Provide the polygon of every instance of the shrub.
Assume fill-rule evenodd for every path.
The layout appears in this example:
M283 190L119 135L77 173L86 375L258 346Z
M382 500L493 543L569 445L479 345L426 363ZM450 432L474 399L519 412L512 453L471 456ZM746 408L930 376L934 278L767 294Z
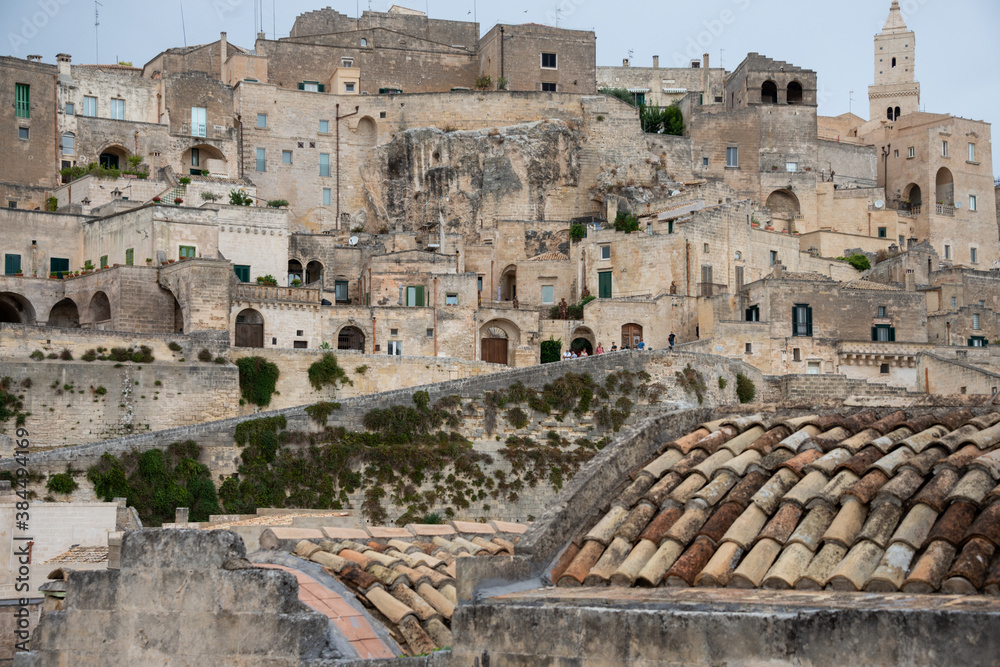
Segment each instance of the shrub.
M71 493L78 488L78 484L69 473L57 473L49 477L45 488L52 493L67 494Z
M277 280L272 274L268 274L264 276L259 276L256 278L256 282L258 285L269 286L277 286Z
M327 425L329 415L334 411L341 409L341 404L336 402L320 402L306 407L305 411L311 418L316 423L324 426Z
M627 212L622 211L617 214L614 224L615 231L623 231L627 233L631 232L638 231L639 227L639 222L637 217Z
M268 406L275 391L276 383L279 376L279 370L276 365L260 357L253 356L240 359L236 362L239 370L239 380L242 397L249 403L262 407Z
M220 199L222 197L217 193L208 191L204 191L200 194L202 201L214 202Z
M202 362L211 362L213 358L209 350L203 348L197 355L198 360Z
M91 349L85 352L81 357L82 361L91 362L97 359L97 354L95 350Z
M362 366L357 366L355 369L355 373L360 375L364 375L369 369L370 368L366 365L360 365Z
M269 200L267 203L267 206L273 208L289 207L289 202L284 199L277 199L273 200Z
M99 396L103 396L107 394L107 389L103 386L98 386L94 391L95 394Z
M178 181L181 185L188 185L191 183L191 179L188 177L182 177L178 179Z
M242 189L234 189L229 191L229 201L230 205L239 206L251 206L253 199Z
M866 255L860 254L854 254L846 258L842 257L838 258L846 261L853 267L860 272L866 271L871 268L870 260Z
M58 354L54 352L47 354L48 359L54 360L59 358Z
M40 361L45 358L45 354L39 350L35 350L29 355L31 359L36 361Z
M71 353L68 349L63 349L59 356L61 360L68 361L72 361L73 357Z
M488 90L492 85L492 79L489 75L485 75L477 78L475 82L475 88L479 90Z
M426 514L420 519L420 523L427 525L438 525L444 523L444 517L440 514L435 512L431 512Z
M308 370L308 378L311 385L318 391L327 385L346 384L354 384L348 377L345 370L339 366L336 356L332 353L325 353L321 359L311 365Z
M58 208L58 200L55 196L46 198L46 210L50 212L55 212Z
M688 363L683 371L677 371L675 375L678 385L687 393L694 393L700 405L704 400L704 393L707 388L704 378L701 372L691 367Z
M175 352L179 352L182 350L182 346L176 342L171 341L168 345L168 347L171 351Z
M12 377L5 376L0 379L0 426L14 418L16 427L21 427L25 425L26 420L30 413L23 411L24 406L22 398L12 392L11 387L13 383Z
M741 374L737 374L736 392L740 403L750 403L755 399L756 392L754 383L747 377Z
M524 410L519 407L515 407L507 412L507 418L510 424L516 429L521 429L526 427L528 423L528 417Z
M561 339L557 340L551 339L547 341L542 341L541 346L541 363L543 364L561 361Z
M178 197L173 200L175 205L180 205L182 202L183 204L183 199Z
M721 390L723 390L727 387L728 383L727 379L721 376L719 376L718 381L718 385Z
M570 228L570 238L575 241L579 241L587 236L586 227L583 223L573 223Z
M220 356L215 358L214 362L217 364L222 365L226 363L227 361L225 357Z

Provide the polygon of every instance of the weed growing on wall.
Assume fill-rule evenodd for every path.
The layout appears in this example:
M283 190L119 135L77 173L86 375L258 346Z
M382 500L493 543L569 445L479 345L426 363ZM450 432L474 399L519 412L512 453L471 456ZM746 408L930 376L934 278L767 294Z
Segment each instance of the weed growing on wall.
M76 490L79 486L71 474L67 473L57 473L50 476L46 485L47 490L53 493L65 494L69 494Z
M311 365L308 370L308 375L309 381L315 390L320 391L324 386L331 385L335 387L339 383L340 385L349 384L353 386L353 382L348 378L345 370L339 366L336 356L332 353L325 353L322 358Z
M704 393L707 389L707 385L701 372L692 368L689 363L683 371L677 371L675 375L678 385L687 393L694 393L700 405L704 400Z
M25 425L27 417L32 413L24 412L24 405L22 397L14 393L12 389L13 380L10 376L5 376L0 379L0 427L10 420L14 421L16 427L21 427Z
M262 407L266 407L270 404L271 398L275 391L277 380L279 376L279 368L274 364L261 357L243 357L236 362L239 370L239 381L242 397L247 402Z
M753 401L756 395L756 389L754 383L747 377L742 374L737 374L736 393L740 403L749 403Z

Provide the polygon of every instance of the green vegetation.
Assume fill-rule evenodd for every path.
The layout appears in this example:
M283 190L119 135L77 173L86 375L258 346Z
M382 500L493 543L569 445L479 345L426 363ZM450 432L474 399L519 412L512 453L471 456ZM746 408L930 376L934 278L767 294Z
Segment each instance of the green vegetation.
M247 194L245 190L241 189L234 189L229 191L229 204L236 206L251 206L253 202L253 198Z
M568 306L566 319L571 320L580 320L584 319L584 306L598 297L590 295L581 300L579 304ZM557 305L550 308L550 319L561 319L560 307Z
M704 393L707 389L707 385L701 372L693 368L688 363L683 371L677 371L675 375L678 385L687 393L694 393L700 405L704 400Z
M353 385L353 381L349 379L345 370L339 366L336 356L332 353L325 353L321 359L311 365L308 370L308 375L309 381L315 390L320 391L324 386L331 385L335 386L339 383L340 385L349 384Z
M271 398L275 391L277 380L279 376L279 370L277 366L261 357L254 356L240 359L236 361L239 371L239 380L242 397L247 402L262 407L266 407L270 404Z
M258 276L256 279L256 284L264 286L277 286L277 280L272 274L268 274L263 276Z
M871 268L870 260L866 255L860 254L854 254L848 257L838 257L837 259L848 262L853 267L860 272L866 271Z
M636 94L629 92L626 88L622 88L603 88L599 89L599 94L615 97L634 107L639 107Z
M46 210L50 212L55 212L58 208L58 199L53 196L46 199Z
M59 172L61 176L68 178L70 182L74 181L87 175L92 175L98 178L111 179L116 179L120 177L121 173L117 168L105 168L96 162L92 162L84 166L77 165L63 168Z
M188 507L190 521L207 521L210 515L221 513L216 492L208 467L198 462L200 447L193 441L172 443L166 450L156 449L140 452L134 450L119 457L105 453L97 464L87 470L87 477L94 486L95 494L107 502L116 497L126 497L128 505L134 507L145 526L158 526L173 521L177 507Z
M176 342L171 341L168 345L168 347L171 351L175 352L179 352L182 350L182 346Z
M24 407L23 398L12 392L13 379L9 376L5 376L0 379L0 426L13 419L16 427L21 427L25 425L26 420L30 413L23 411Z
M334 411L341 409L341 403L337 402L320 402L313 405L305 407L305 411L315 423L325 426L328 422L329 415Z
M728 384L728 380L725 378L721 376L719 376L718 381L718 385L721 390L725 390Z
M47 490L53 493L65 494L69 494L76 490L79 486L71 474L67 473L58 473L50 476L46 485Z
M198 360L202 362L210 362L214 359L211 353L208 349L203 349L199 351L197 356Z
M529 422L527 414L519 407L515 407L507 412L507 419L511 426L516 429L522 429L527 426Z
M45 359L45 353L39 350L34 350L29 356L32 360L39 361Z
M180 184L185 186L190 184L192 180L188 177L181 177L177 179L179 183Z
M570 238L575 241L581 240L587 236L586 225L582 223L572 223L570 229Z
M756 395L756 391L754 383L747 377L742 374L737 374L736 379L736 392L740 403L749 403L753 401Z
M666 107L659 107L640 106L640 122L644 133L675 135L673 136L683 136L685 127L681 110L677 104Z
M541 342L540 351L540 359L542 364L551 363L561 361L561 339L555 340L551 339Z
M482 91L489 90L492 86L492 79L489 75L485 75L477 78L475 82L475 88Z
M634 232L639 230L639 221L636 216L628 212L620 211L617 215L614 224L615 231L623 231L627 233Z
M95 395L99 396L103 396L107 394L107 389L103 386L99 386L94 389L94 391Z
M271 208L275 208L288 207L290 202L284 199L276 199L267 201L267 206Z

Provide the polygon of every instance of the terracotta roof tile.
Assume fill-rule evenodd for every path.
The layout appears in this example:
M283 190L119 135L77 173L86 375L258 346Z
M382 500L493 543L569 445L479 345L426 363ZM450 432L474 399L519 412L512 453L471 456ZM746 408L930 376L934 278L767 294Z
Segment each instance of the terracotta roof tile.
M810 473L797 482L794 487L787 491L781 500L785 502L789 502L798 504L804 507L809 502L818 496L830 481L823 472L817 470Z
M866 505L874 499L879 491L888 481L888 477L882 470L876 469L868 473L843 493L845 497L849 496L854 498L861 504Z
M880 489L876 497L876 502L882 502L889 501L901 504L906 502L921 486L924 482L925 478L913 469L907 469L900 472Z
M591 568L597 563L604 551L604 546L598 542L590 540L585 543L583 547L576 555L557 581L557 586L577 586L582 585Z
M777 469L784 463L795 457L795 455L787 449L778 449L772 451L761 459L758 463L752 464L748 470L757 470L764 473L769 477L772 472Z
M709 456L709 457L693 468L693 470L702 474L706 480L710 480L718 469L722 467L725 463L734 458L733 452L723 449Z
M609 582L613 586L633 586L640 571L656 552L658 548L656 544L649 540L641 539L636 545L611 577Z
M988 571L983 587L985 593L995 596L1000 594L1000 558L995 556L993 562Z
M916 594L924 594L937 592L955 557L956 551L954 546L943 540L931 541L927 548L917 561L901 588L904 592Z
M915 554L914 548L904 543L900 542L890 545L885 551L879 564L864 586L864 590L871 592L897 592L902 586Z
M981 451L975 444L968 444L952 454L944 461L935 466L935 470L949 468L958 471L963 471L970 463L981 455Z
M777 560L765 576L761 584L762 588L779 589L792 589L804 573L813 557L813 552L801 543L787 545L781 553Z
M779 509L760 532L757 539L771 539L783 546L796 527L804 512L802 508L794 503L785 502Z
M783 462L780 467L787 468L792 471L798 476L803 475L803 470L808 466L816 461L823 456L822 452L814 449L808 449Z
M934 508L922 503L913 506L906 515L890 539L890 543L902 542L917 550L921 548L940 514Z
M643 471L637 477L629 487L619 495L613 504L630 509L643 497L656 480L653 476Z
M863 475L870 465L880 458L883 454L877 447L867 446L857 452L850 458L840 464L837 469L847 469L860 476Z
M847 555L835 569L831 575L827 585L834 590L849 591L863 590L865 584L876 569L884 553L883 548L868 540L861 540L852 547Z
M870 428L875 430L884 435L896 429L898 426L906 421L907 417L906 413L902 411L896 411L870 424Z
M758 440L766 433L762 426L756 425L749 428L737 436L726 442L723 447L731 452L735 456L742 454L751 445Z
M684 513L671 527L666 534L666 538L673 540L683 546L687 546L705 523L712 512L710 508L694 507L689 507Z
M763 456L769 454L776 444L789 435L791 431L787 426L779 425L770 429L754 441L748 448L760 452Z
M915 433L910 429L905 427L901 427L881 437L877 438L871 442L872 446L876 447L884 453L887 453L893 449L897 443Z
M709 456L704 450L697 449L692 451L671 467L671 471L683 476L687 476L690 472L694 468Z
M677 449L671 448L664 452L645 467L644 471L649 473L655 479L660 479L667 470L681 459L685 455Z
M982 538L974 537L968 541L952 565L942 585L942 591L951 594L975 594L985 581L986 575L995 550L994 544Z
M899 470L912 469L918 472L922 478L931 473L935 466L942 461L948 456L948 452L941 446L931 446L916 456L909 458L901 465Z
M668 531L673 525L684 513L683 509L676 507L668 507L658 514L639 536L639 539L644 539L652 541L658 547L662 542Z
M987 493L993 489L995 483L990 474L980 469L973 469L963 475L948 496L948 500L953 502L957 500L978 504L984 499Z
M857 540L869 540L884 549L888 546L889 540L899 523L902 513L902 507L892 503L883 503L874 507L861 530L857 536Z
M797 484L798 480L795 473L790 470L783 468L775 473L769 481L765 483L751 499L752 503L756 504L767 516L771 515L777 508L783 496Z
M981 512L972 524L966 534L964 539L968 540L972 538L981 538L989 541L995 546L1000 546L1000 504L993 504Z
M953 470L945 469L936 474L913 498L913 503L923 503L931 507L938 513L943 512L947 506L945 499L959 479L959 474Z
M694 448L701 449L710 455L714 454L717 451L727 442L737 434L737 429L731 426L725 426L707 436L695 443Z
M666 573L683 551L685 547L674 541L667 538L640 571L636 579L637 585L657 586L661 583Z
M811 560L804 574L795 584L796 589L807 590L818 590L824 588L836 568L848 553L848 549L841 544L833 542L827 542L822 548Z
M702 570L714 554L716 546L713 541L704 537L700 537L682 554L666 574L665 583L669 586L690 586L694 585L695 578Z
M617 536L604 552L601 557L594 565L585 579L584 584L588 586L603 585L607 583L611 577L629 554L632 549L631 543Z
M605 546L609 544L618 528L623 523L627 517L629 512L626 508L619 506L613 506L605 515L587 534L586 539L596 541Z
M976 505L965 502L955 502L942 514L933 527L928 537L928 541L935 541L942 540L954 546L958 546L975 518L977 511Z
M723 469L717 474L713 480L703 487L689 499L691 503L698 503L700 506L709 507L716 505L730 490L735 485L739 478L732 471Z
M768 516L757 504L751 503L747 507L733 523L722 537L722 542L734 542L742 548L747 549L752 545L761 529L766 524Z
M747 471L751 466L759 463L762 458L761 454L754 450L746 450L726 463L721 470L727 470L733 473L737 478L736 482L745 475Z
M668 447L674 447L683 454L688 454L695 444L710 433L710 430L706 428L699 428L691 433L676 440L669 444Z
M661 505L676 486L681 482L683 478L680 474L672 472L663 477L649 489L645 496L646 500L657 506Z
M631 510L626 518L618 528L615 533L615 537L624 539L631 544L647 526L655 514L657 508L644 501Z
M844 448L836 448L829 451L804 468L804 472L808 473L814 470L820 470L828 477L832 477L840 466L845 462L852 458L852 453Z
M842 470L833 477L812 501L807 506L811 507L815 504L823 504L829 507L836 507L839 503L839 498L846 490L850 488L859 481L859 477L849 470Z
M737 503L744 508L751 502L751 498L755 495L768 479L766 475L758 471L750 471L746 475L729 493L724 500L724 502L733 502Z
M781 545L774 540L765 538L756 543L734 572L729 585L736 588L757 588L781 551Z
M805 517L788 538L787 542L791 544L795 543L800 544L813 553L818 547L824 534L834 518L834 512L828 507L817 507L808 511Z

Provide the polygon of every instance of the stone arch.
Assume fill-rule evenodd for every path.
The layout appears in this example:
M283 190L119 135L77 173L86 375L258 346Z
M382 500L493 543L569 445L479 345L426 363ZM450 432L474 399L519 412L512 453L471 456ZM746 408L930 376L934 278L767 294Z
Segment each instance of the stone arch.
M801 84L797 81L793 81L788 84L786 91L787 95L787 104L801 104L803 101L803 89Z
M130 153L125 147L118 144L112 144L107 146L100 151L98 161L100 165L107 168L120 169L124 169L128 167L128 157Z
M264 348L264 319L262 314L256 310L251 308L247 308L240 311L235 318L235 326L234 347Z
M305 268L305 274L304 283L309 285L323 280L324 265L318 260L315 259L308 262Z
M504 319L492 319L481 325L479 334L480 340L480 359L486 362L503 364L513 366L513 352L521 343L521 330L514 322Z
M761 104L777 104L778 98L778 91L777 84L771 80L766 80L761 87Z
M110 301L106 293L102 291L98 291L92 296L88 309L88 319L91 324L108 323L112 318L112 313Z
M790 215L795 216L800 213L800 205L798 199L790 190L784 189L780 189L771 193L767 200L766 205L773 215L779 216L784 215Z
M596 344L596 339L592 330L587 327L577 327L574 331L571 337L571 342L570 349L577 351L583 348L587 350L588 355L593 355Z
M340 328L336 334L338 350L354 350L364 352L365 348L366 336L363 330L358 326L348 324Z
M500 301L511 301L517 297L516 265L512 264L504 268L500 275L500 280L499 284L500 296ZM491 299L495 295L490 295Z
M936 177L936 201L947 206L954 206L954 182L952 173L947 167L943 167L938 170Z
M627 347L631 349L636 349L638 343L643 341L643 329L642 325L635 323L628 323L621 326L621 350Z
M912 210L912 208L921 206L922 202L922 191L919 185L915 183L910 183L904 190L904 199L908 200Z
M29 300L21 295L9 292L0 292L0 323L29 324L35 324L35 312L33 307Z
M359 120L356 131L356 135L357 143L361 146L374 147L377 143L377 137L378 133L376 120L369 116L364 116Z
M55 304L50 311L46 325L51 327L72 328L80 328L80 317L79 310L76 303L71 298L65 298Z
M195 144L186 149L182 154L181 158L182 164L182 172L178 175L197 174L205 170L212 172L210 161L216 161L220 163L224 166L227 162L227 159L222 151L218 147L208 144ZM215 168L216 173L226 173L226 168Z
M297 279L304 282L305 274L301 261L296 259L288 259L287 285L291 286L294 280Z

